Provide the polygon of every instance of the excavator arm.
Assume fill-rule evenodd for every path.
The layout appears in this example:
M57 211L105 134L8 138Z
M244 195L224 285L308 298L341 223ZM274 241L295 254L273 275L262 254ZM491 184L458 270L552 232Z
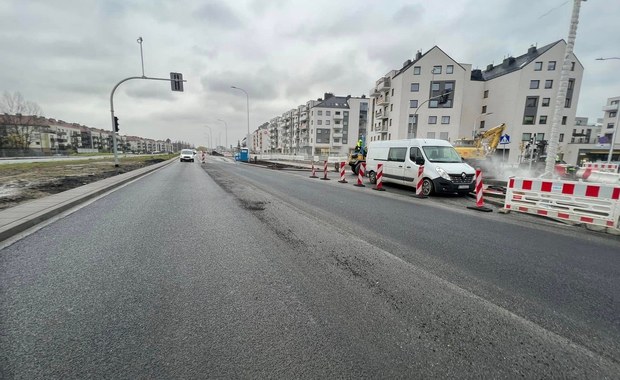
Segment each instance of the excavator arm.
M495 151L497 147L506 128L506 124L504 123L499 125L488 130L483 133L479 134L476 139L476 149L480 151L484 146L485 154L486 155L490 154Z

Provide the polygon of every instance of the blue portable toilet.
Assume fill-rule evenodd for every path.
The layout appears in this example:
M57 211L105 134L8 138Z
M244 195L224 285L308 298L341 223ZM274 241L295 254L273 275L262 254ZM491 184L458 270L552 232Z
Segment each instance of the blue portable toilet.
M245 162L249 162L250 160L249 148L242 148L239 153L239 161Z

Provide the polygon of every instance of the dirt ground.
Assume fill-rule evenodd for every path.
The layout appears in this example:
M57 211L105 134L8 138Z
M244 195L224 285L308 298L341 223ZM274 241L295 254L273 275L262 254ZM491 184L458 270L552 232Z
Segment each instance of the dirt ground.
M53 162L6 164L0 165L0 210L6 209L27 201L58 193L109 177L127 172L164 161L169 157L137 157L121 160L117 168L110 159L98 160L63 161Z

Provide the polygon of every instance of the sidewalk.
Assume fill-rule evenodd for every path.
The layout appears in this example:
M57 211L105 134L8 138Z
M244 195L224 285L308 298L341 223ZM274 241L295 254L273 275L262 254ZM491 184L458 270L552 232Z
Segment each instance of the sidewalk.
M77 205L122 185L134 179L138 178L174 162L176 158L108 178L56 194L30 201L11 208L0 211L0 242L5 240L63 212Z

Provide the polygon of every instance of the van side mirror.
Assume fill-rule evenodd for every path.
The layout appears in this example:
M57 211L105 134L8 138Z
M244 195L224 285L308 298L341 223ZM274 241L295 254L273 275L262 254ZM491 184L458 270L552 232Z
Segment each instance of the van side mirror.
M425 161L423 157L416 157L415 162L416 165L424 165Z

